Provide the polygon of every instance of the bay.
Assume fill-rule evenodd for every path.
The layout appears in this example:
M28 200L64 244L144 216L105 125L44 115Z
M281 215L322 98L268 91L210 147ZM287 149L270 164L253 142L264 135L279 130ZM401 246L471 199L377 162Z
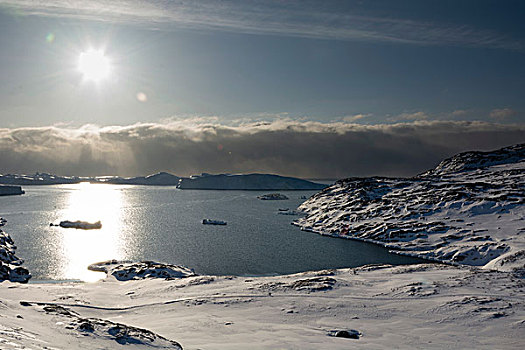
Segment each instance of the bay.
M72 185L25 186L26 195L0 198L0 216L9 220L4 230L12 236L17 246L17 256L25 260L24 266L33 274L33 281L52 280L70 280L93 281L101 278L101 274L87 270L88 264L109 259L130 260L151 260L188 266L201 274L228 275L272 275L330 268L353 267L375 263L406 264L419 262L423 260L388 253L388 249L368 243L330 238L303 231L290 224L297 216L278 215L279 209L294 209L315 191L278 191L290 198L282 201L260 200L256 197L270 192L264 191L179 190L173 187L131 186L80 183ZM102 230L79 230L48 226L63 220L102 221ZM226 226L202 225L203 218L227 221Z

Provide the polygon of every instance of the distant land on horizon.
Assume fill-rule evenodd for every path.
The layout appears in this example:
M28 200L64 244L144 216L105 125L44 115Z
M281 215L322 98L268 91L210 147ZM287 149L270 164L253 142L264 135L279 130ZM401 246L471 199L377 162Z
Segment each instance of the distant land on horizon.
M108 176L83 177L75 176L62 176L45 173L37 173L29 175L21 174L12 174L0 175L0 184L15 185L44 185L73 184L83 182L106 184L118 184L139 185L162 186L176 186L181 189L248 190L319 190L328 186L302 179L271 174L213 174L203 173L200 175L193 175L189 177L181 177L165 172L161 172L146 176L130 177Z

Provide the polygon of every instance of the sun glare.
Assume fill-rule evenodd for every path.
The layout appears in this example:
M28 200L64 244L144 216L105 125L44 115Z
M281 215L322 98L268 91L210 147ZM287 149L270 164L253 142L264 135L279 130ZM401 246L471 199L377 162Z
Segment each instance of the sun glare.
M104 275L87 270L87 266L95 262L113 259L122 259L125 242L122 236L121 214L124 201L121 190L113 185L81 183L73 185L66 185L69 195L66 208L59 213L60 220L81 220L89 222L101 221L103 227L98 230L80 230L70 229L57 231L62 234L63 255L61 264L61 278L70 279L79 279L90 282L100 279Z
M81 73L86 80L91 80L97 82L102 80L108 77L111 71L111 67L109 59L107 58L102 50L97 50L91 49L81 53L79 59L78 68Z

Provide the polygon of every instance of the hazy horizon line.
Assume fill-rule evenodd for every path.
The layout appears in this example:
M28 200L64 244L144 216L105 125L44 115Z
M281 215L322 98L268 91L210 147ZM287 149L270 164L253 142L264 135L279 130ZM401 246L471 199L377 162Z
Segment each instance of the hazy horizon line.
M412 176L434 167L442 160L462 151L477 150L491 150L514 144L525 142L525 124L502 124L478 121L435 121L421 120L392 124L365 125L340 122L327 123L281 119L268 122L257 122L226 125L204 119L166 121L162 123L139 123L123 126L106 126L86 125L76 128L56 127L0 128L0 173L33 173L37 171L60 174L80 174L84 176L111 174L128 177L165 171L184 176L201 173L271 173L300 178L342 178L354 176Z

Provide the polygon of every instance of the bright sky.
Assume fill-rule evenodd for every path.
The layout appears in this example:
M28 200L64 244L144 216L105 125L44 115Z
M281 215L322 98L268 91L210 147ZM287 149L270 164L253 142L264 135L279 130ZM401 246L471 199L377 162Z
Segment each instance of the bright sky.
M115 125L124 127L138 123L159 123L182 118L213 120L220 125L279 120L370 125L390 125L398 123L449 121L479 121L504 125L523 125L525 106L525 2L508 0L344 1L157 1L123 0L118 1L0 0L0 128L53 127L79 128L87 124L101 127ZM480 146L479 142L457 144L454 150ZM499 140L484 148L501 144L506 137L499 135ZM510 142L520 141L520 130Z
M525 25L522 16L525 12L525 3L518 1L310 1L302 2L259 1L193 2L171 1L0 1L0 117L4 125L12 127L70 123L124 124L142 121L154 121L173 116L213 115L223 118L257 118L277 114L323 121L355 117L356 122L375 123L417 119L492 119L515 119L525 111ZM85 81L77 68L79 55L90 49L103 50L112 61L112 72L104 82Z

